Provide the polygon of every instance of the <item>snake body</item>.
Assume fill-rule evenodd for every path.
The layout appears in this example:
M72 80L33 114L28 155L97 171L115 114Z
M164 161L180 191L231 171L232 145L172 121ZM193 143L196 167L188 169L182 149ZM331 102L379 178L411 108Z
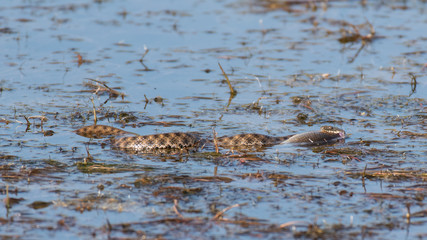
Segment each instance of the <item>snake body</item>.
M173 133L166 133L150 135L141 136L137 136L123 137L118 139L113 142L114 146L119 148L126 149L130 149L138 151L141 150L164 149L168 148L177 149L181 149L197 147L202 143L202 139L195 134L179 132Z
M225 147L236 146L256 146L271 145L278 144L285 141L285 140L289 139L290 136L278 137L274 137L261 134L250 133L246 134L240 134L228 137L229 136L221 137L217 138L217 142L219 146Z
M90 138L100 138L108 136L114 136L113 141L114 146L121 149L129 149L139 151L158 149L173 149L196 148L208 142L216 142L217 145L223 147L239 147L262 146L272 145L282 143L292 143L317 144L328 143L335 140L345 138L345 131L336 127L326 126L321 127L320 131L316 131L280 137L276 137L260 134L248 133L250 134L240 134L232 136L226 136L217 138L213 141L206 140L200 137L201 134L180 132L155 134L151 135L138 135L134 133L125 131L117 128L104 125L91 125L76 130L75 133L82 136ZM117 138L115 137L121 135L134 135Z

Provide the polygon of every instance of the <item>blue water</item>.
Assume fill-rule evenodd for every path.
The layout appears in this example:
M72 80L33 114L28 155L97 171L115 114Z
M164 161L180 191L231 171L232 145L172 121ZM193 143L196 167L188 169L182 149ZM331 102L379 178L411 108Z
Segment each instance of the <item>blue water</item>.
M357 1L341 1L317 4L316 10L303 4L289 5L291 10L268 9L268 1L198 1L82 1L4 1L0 9L0 43L2 64L0 68L0 158L0 193L5 200L8 185L10 198L23 199L8 208L0 208L1 237L86 239L111 237L224 238L292 237L309 228L302 226L281 231L269 231L270 227L293 221L303 221L323 228L323 238L422 238L425 234L425 217L414 217L409 225L406 220L407 205L412 213L424 210L426 136L411 137L399 131L426 134L426 73L425 32L427 22L426 5L423 1L370 1L364 5ZM264 161L252 161L249 157L223 149L220 156L208 155L212 148L184 156L132 155L111 149L106 140L94 140L87 147L97 165L123 167L122 172L82 171L78 164L85 159L88 139L76 135L70 131L93 123L92 98L95 104L100 123L142 134L179 131L197 131L209 138L213 128L220 136L251 132L280 136L316 130L323 125L332 125L345 129L349 136L344 143L329 146L319 152L309 147L278 145L252 154ZM413 171L423 173L411 178L374 178L370 179L352 178L350 172L363 172L365 168L380 171ZM83 85L95 78L125 94L124 99L95 94ZM363 36L370 32L369 22L375 29L375 39L342 44L338 40L344 32L354 32L357 28ZM255 225L210 221L216 212L235 204L248 204L228 211L222 216L230 220L260 223ZM191 223L161 221L178 217L173 208L173 198L178 198L180 211L186 218L194 218ZM223 66L238 94L232 99L218 63ZM218 176L232 178L231 182L193 180L214 175L216 166ZM168 192L167 187L201 188L195 193ZM136 121L125 123L118 116L122 111L136 116ZM34 209L29 206L37 200L53 203L46 208ZM327 154L335 149L350 149L361 154ZM24 117L43 116L47 118L42 127L38 118L30 119L30 129ZM143 177L152 180L138 187L135 182ZM371 197L376 193L391 194L395 198ZM299 113L308 114L305 121L296 120ZM43 136L43 130L54 130L54 136ZM122 229L122 223L129 223L129 232ZM174 123L167 126L152 124L157 122ZM86 62L78 64L78 53ZM163 102L154 102L155 97L163 98ZM113 226L109 234L107 219ZM270 177L279 174L287 179ZM303 102L293 101L299 96ZM140 60L147 48L142 64Z

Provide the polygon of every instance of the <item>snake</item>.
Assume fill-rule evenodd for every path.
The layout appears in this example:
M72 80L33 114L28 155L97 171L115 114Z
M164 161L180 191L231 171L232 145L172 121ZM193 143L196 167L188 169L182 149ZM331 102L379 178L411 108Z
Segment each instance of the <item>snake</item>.
M176 132L145 135L140 135L117 128L105 125L89 125L74 131L77 134L89 138L101 138L113 136L112 141L113 146L120 149L126 149L136 151L146 151L158 149L180 149L197 148L207 143L213 143L218 146L223 147L256 147L269 146L284 143L319 145L336 141L345 138L345 131L339 128L331 126L322 126L319 131L314 131L278 137L254 133L248 133L235 135L231 136L215 137L211 140L207 140L201 137L201 133L181 132Z

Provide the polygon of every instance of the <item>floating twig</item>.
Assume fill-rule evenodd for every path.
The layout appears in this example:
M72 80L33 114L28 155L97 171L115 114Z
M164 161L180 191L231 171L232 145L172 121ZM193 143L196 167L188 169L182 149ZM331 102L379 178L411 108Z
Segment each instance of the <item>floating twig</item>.
M150 101L144 93L145 102L147 105Z
M90 153L89 150L89 148L87 144L86 147L87 157L84 158L83 163L84 164L86 165L87 163L92 161L93 159L93 158Z
M216 153L219 153L218 144L217 138L217 134L215 130L216 129L211 130L213 131L213 139Z
M10 201L11 203L9 195L9 186L7 183L6 188L6 198L3 200L5 204L6 209L7 209L8 211L11 206Z
M411 207L410 203L406 203L407 212L406 215L407 222L410 223L411 219L411 216L410 205Z
M106 219L107 225L108 236L110 236L112 229L113 229L111 224L108 218Z
M416 92L417 82L416 76L412 73L409 73L409 74L411 78L411 93L408 95L410 96Z
M223 69L220 63L218 61L218 64L225 78L230 89L230 94L234 97L237 93L237 91L233 88L227 75Z
M144 93L145 102L144 109L145 110L148 104L151 103L150 101Z
M78 67L79 67L84 63L90 63L93 61L84 59L83 58L79 52L75 52L76 56L77 54L77 59Z
M235 204L224 209L217 213L212 219L213 220L219 220L217 219L221 216L227 211L233 208L243 206L248 204L246 203L242 203L244 204Z
M91 101L93 105L93 109L94 119L94 125L98 124L97 123L97 119L96 110L95 104L93 98L91 98Z
M87 83L86 85L94 89L94 93L97 94L100 92L108 92L110 97L113 98L117 98L115 97L121 96L121 97L123 100L126 95L125 94L113 89L110 87L104 82L95 79L89 78L85 78L91 81L93 81L104 86L104 88L101 87L94 84L91 84Z
M81 53L76 52L74 53L77 55L78 61L77 59L78 65L79 68L84 62L84 61L81 55L79 54Z
M27 117L29 118L25 120L27 120L27 128L28 126L28 119L40 119L41 123L40 124L41 130L44 134L43 123L44 122L48 121L46 120L48 119L44 116L40 116L42 115L38 116L33 116Z
M367 164L366 163L362 176L362 185L366 193L365 183L366 173L367 168Z
M346 22L343 22L342 25L346 26L350 26L353 30L354 31L348 30L350 31L341 30L344 32L344 36L343 36L337 40L343 44L351 43L355 43L361 41L361 45L354 55L348 60L348 63L353 63L360 53L368 43L373 41L374 40L380 38L384 38L376 35L376 32L374 26L368 21L366 21L366 23L362 25L354 25L350 23ZM367 25L368 25L370 29L368 34L364 35L361 34L360 28Z
M183 219L185 218L178 210L178 200L176 199L174 199L174 204L173 209L176 214L181 218Z
M40 119L42 123L43 122L46 122L48 119L44 116L40 116L42 115L38 116L31 116L27 119Z
M353 63L365 46L367 44L364 42L363 41L360 47L357 51L353 56L354 57L351 57L348 61L348 63Z
M279 226L280 230L282 228L290 227L288 226L302 225L306 226L310 225L310 223L305 221L289 221L291 222L287 222L280 225Z
M29 120L25 115L24 117L27 123L27 127L25 131L27 132L30 128L31 124Z
M145 51L142 56L140 60L138 61L141 63L143 63L144 59L144 57L148 54L149 50L146 45L144 45L144 49Z

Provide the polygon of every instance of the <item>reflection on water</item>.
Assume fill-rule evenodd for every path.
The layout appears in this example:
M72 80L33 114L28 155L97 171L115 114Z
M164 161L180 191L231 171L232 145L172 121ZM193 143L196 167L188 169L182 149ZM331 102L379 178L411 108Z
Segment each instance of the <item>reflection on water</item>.
M108 237L223 238L247 237L360 238L381 236L385 239L425 237L425 200L426 112L426 72L425 47L426 5L423 1L322 1L186 1L162 3L150 1L8 1L1 5L0 32L3 62L0 68L0 132L1 138L0 191L5 206L0 209L1 237L104 238ZM94 107L98 123L121 128L141 135L168 132L198 132L211 137L213 128L219 136L253 132L275 136L282 136L309 131L325 124L343 128L349 136L345 142L323 146L278 145L255 151L221 149L217 154L212 146L190 153L131 154L111 148L108 141L82 138L71 131L94 123ZM232 95L217 62L219 61L238 94Z

